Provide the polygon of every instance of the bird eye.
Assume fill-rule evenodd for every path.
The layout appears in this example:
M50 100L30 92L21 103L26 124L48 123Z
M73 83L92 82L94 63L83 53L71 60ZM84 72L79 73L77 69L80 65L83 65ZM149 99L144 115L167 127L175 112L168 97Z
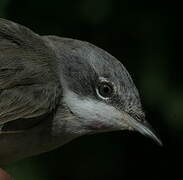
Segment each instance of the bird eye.
M104 98L108 98L112 96L113 92L113 88L111 84L107 82L103 82L99 83L97 90L97 94L101 97Z

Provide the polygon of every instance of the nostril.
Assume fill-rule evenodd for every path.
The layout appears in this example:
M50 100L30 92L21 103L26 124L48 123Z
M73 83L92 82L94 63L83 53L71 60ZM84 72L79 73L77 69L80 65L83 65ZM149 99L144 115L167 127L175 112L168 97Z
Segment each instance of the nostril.
M145 122L145 116L144 112L140 111L142 110L136 111L132 111L132 110L127 113L136 120L140 122Z

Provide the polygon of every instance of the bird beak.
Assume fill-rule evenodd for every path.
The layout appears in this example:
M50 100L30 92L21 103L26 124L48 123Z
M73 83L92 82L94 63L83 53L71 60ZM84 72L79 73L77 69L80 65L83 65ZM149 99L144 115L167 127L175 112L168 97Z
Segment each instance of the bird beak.
M151 124L149 124L145 121L141 122L130 115L127 113L125 111L123 115L124 121L125 119L130 128L132 128L132 129L137 131L146 136L154 140L158 145L162 146L162 142L155 132L150 125Z

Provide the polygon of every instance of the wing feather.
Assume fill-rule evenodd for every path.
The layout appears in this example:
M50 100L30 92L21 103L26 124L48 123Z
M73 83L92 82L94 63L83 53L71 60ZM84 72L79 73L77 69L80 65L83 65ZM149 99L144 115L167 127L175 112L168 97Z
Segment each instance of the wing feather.
M23 119L34 118L48 113L54 110L58 103L61 96L61 87L58 74L57 73L57 65L55 53L44 42L39 36L27 28L7 20L0 19L0 125L9 122L19 119Z

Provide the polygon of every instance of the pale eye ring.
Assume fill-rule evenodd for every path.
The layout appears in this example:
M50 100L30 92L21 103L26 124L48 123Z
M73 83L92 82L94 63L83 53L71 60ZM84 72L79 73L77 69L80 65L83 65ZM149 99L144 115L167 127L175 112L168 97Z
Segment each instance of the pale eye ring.
M107 99L111 97L112 97L114 90L113 86L110 82L104 81L99 83L98 84L98 85L96 89L97 94L100 98Z

